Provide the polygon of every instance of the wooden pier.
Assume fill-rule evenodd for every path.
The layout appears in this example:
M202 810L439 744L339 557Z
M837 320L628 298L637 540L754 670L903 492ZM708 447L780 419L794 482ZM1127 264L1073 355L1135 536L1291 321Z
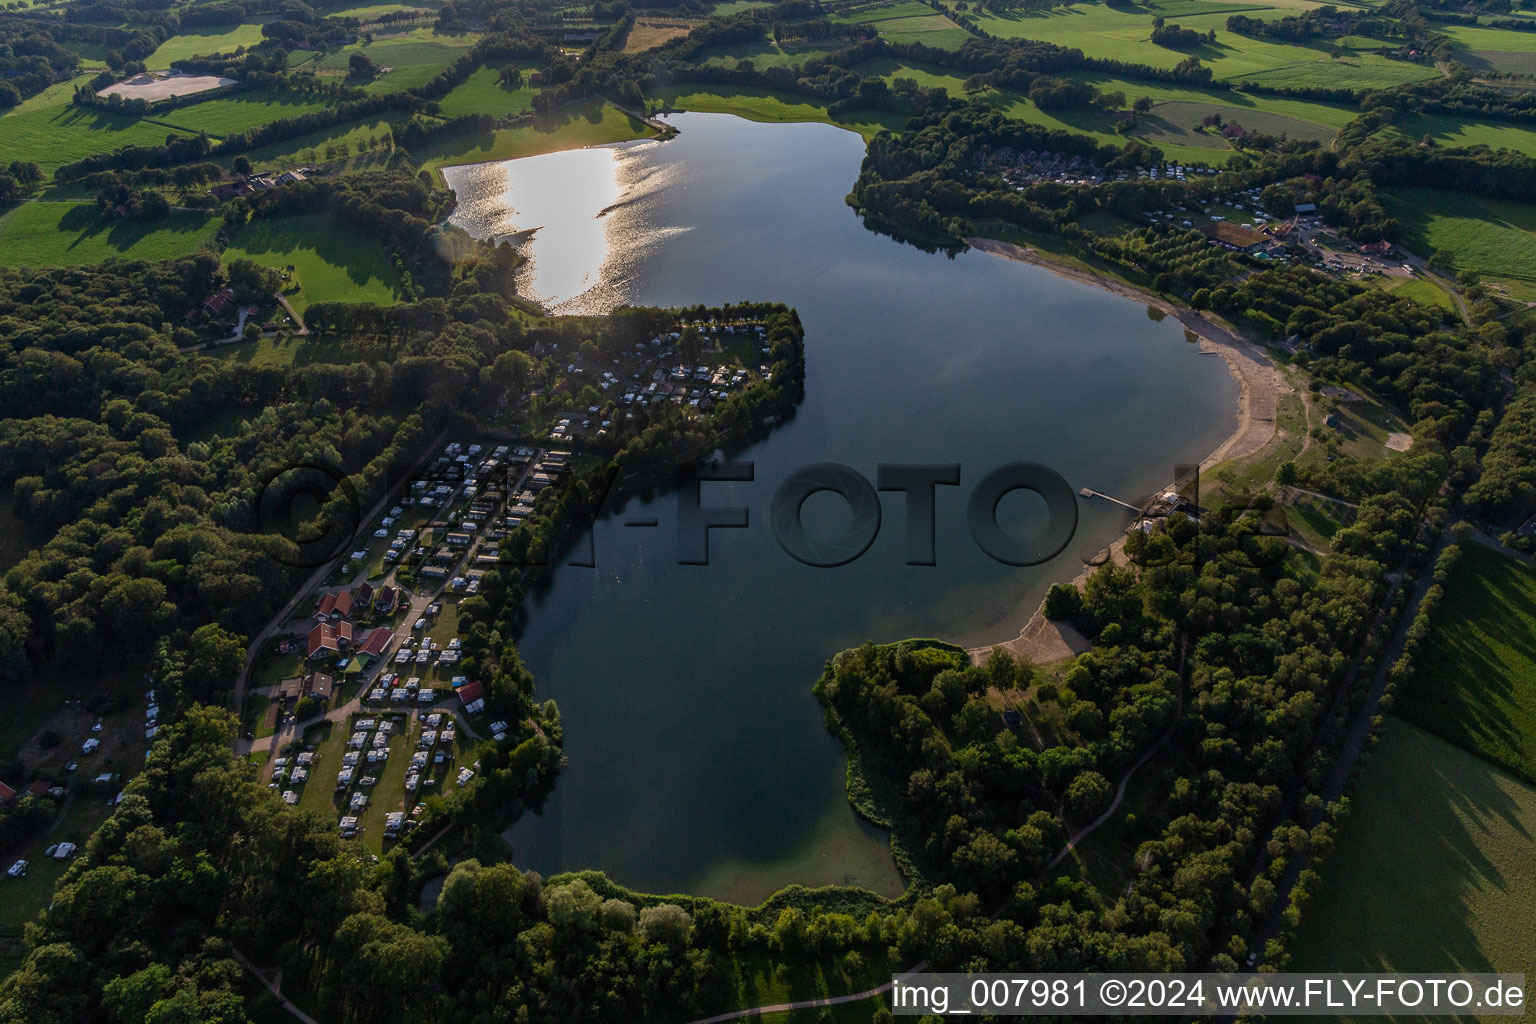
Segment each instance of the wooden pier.
M1115 498L1107 494L1093 490L1087 487L1082 487L1079 492L1082 497L1090 499L1097 498L1103 499L1126 508L1132 512L1140 514L1141 510L1140 508Z

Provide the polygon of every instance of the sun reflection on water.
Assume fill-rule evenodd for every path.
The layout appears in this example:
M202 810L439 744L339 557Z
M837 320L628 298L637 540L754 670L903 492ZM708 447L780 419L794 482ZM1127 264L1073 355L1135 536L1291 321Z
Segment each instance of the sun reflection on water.
M445 177L460 199L451 222L477 236L515 244L529 259L517 277L519 292L562 314L604 313L627 300L626 283L655 240L673 232L648 224L645 215L655 192L669 184L673 174L650 167L640 158L646 148L663 143L643 142L560 152L533 157L445 169Z

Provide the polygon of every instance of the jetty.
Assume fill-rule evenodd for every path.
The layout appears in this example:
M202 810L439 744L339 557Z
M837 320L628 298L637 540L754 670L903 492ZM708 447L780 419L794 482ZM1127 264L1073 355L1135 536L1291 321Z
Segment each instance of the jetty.
M1139 514L1143 511L1139 507L1120 500L1104 493L1096 491L1085 486L1080 489L1079 493L1082 497L1090 499L1099 498L1121 506L1135 513Z

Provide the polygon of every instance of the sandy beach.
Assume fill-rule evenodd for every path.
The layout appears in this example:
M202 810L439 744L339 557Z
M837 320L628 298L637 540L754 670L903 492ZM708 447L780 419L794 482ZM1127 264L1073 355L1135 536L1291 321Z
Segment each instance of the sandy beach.
M1227 327L1190 308L1127 284L1055 262L1036 250L1005 242L980 238L966 238L966 243L975 249L1012 260L1034 264L1066 278L1089 284L1162 310L1178 319L1199 340L1200 350L1221 356L1239 386L1235 431L1199 463L1202 473L1222 462L1255 454L1275 436L1279 396L1293 390L1268 354ZM973 661L980 662L998 646L1040 665L1059 660L1087 651L1090 643L1068 624L1050 622L1038 608L1016 637L998 643L968 649ZM1123 537L1110 546L1109 556L1118 559L1124 543ZM1080 583L1092 569L1086 567L1076 580Z

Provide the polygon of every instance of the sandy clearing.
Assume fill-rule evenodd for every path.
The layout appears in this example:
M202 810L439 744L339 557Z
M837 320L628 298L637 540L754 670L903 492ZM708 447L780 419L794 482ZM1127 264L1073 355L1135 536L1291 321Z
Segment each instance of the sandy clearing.
M195 94L237 84L235 79L209 75L172 75L161 77L148 73L143 73L109 86L97 93L98 96L120 95L125 99L143 99L150 102L168 98Z

